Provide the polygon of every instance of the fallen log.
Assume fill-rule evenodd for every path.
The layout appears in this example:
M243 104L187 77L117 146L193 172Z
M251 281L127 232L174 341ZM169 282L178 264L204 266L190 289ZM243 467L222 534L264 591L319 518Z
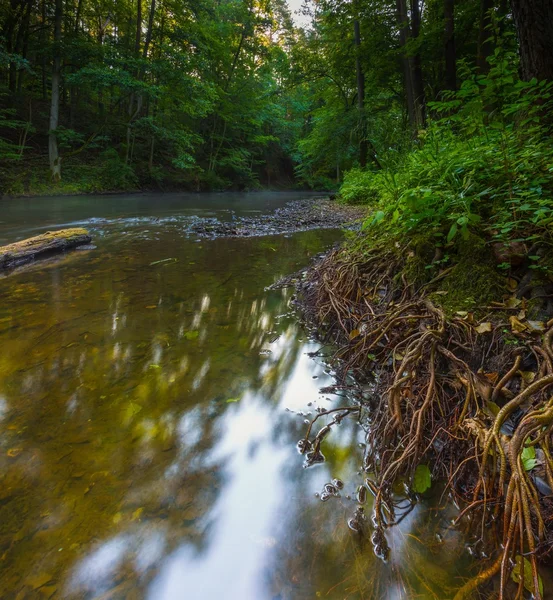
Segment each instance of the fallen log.
M39 258L87 244L91 243L91 237L86 229L80 228L73 228L63 230L47 232L43 234L4 246L0 247L0 270L11 268L27 263Z

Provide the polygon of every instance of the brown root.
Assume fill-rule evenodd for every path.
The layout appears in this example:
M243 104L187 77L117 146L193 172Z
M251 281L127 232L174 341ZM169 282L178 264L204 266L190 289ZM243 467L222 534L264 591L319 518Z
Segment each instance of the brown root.
M520 582L516 598L522 598L526 584L540 600L538 566L539 552L548 537L544 494L539 491L527 467L535 468L523 458L527 448L539 448L543 472L549 486L553 487L553 460L550 450L553 421L553 399L547 394L553 383L553 321L539 344L533 336L520 334L518 349L501 349L495 332L490 338L477 334L470 320L458 316L448 320L443 311L428 299L432 285L442 279L438 276L416 294L403 278L393 278L402 268L398 254L377 249L373 253L352 254L342 249L332 252L309 272L299 289L306 317L325 331L328 339L339 348L334 357L336 371L343 381L352 373L361 381L375 369L374 387L367 438L366 469L375 473L371 489L375 496L373 520L376 534L394 523L390 490L401 477L411 482L418 464L433 464L433 477L447 481L449 491L463 507L462 514L479 513L482 525L482 536L497 544L495 534L500 535L503 551L499 558L457 592L456 599L464 598L492 576L500 572L502 599L516 557L528 557L532 567L532 582ZM521 371L524 352L537 376L529 384ZM313 442L318 452L320 443L318 434ZM308 446L311 424L304 442ZM504 519L496 519L503 508ZM493 343L497 352L490 352Z

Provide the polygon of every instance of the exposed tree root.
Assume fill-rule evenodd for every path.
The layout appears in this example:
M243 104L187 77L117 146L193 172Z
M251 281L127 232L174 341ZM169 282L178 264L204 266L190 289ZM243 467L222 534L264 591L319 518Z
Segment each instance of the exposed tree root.
M400 255L379 249L371 253L353 254L341 249L328 255L309 272L299 288L304 312L338 348L334 364L343 382L350 373L361 379L374 372L374 396L371 401L365 467L374 473L374 541L382 555L383 530L395 523L391 491L397 480L411 481L418 464L432 465L432 476L447 481L450 493L464 508L461 515L481 518L482 538L497 544L497 534L502 544L502 555L460 590L455 598L464 598L495 574L500 572L500 600L505 596L515 562L526 560L531 564L532 582L524 581L524 568L518 570L518 589L514 598L523 598L525 588L533 590L534 598L541 599L538 560L552 544L553 532L548 524L551 508L546 499L553 486L553 460L550 449L553 426L553 321L544 334L517 333L518 344L502 348L500 328L483 336L477 333L475 325L461 315L446 320L444 312L427 297L441 279L440 275L418 291L402 275ZM319 455L322 440L336 419L345 417L345 408L338 409L332 423L326 426L309 442L310 426L301 450Z

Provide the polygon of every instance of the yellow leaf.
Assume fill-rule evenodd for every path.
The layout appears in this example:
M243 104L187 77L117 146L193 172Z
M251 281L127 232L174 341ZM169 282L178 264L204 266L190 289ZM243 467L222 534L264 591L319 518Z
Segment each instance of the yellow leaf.
M491 322L484 322L479 325L479 326L475 328L477 333L481 334L485 333L488 333L492 331L492 326Z
M528 327L520 321L517 317L513 316L509 317L509 321L511 325L512 331L515 332L519 333L525 331Z
M525 382L529 384L533 382L535 380L536 374L536 373L529 371L519 371L518 373Z
M359 330L357 329L355 329L351 331L349 335L349 339L352 340L358 337L359 335Z
M510 291L514 291L516 290L518 286L518 282L515 279L511 278L507 278L506 283L507 287Z
M505 307L513 309L518 307L521 305L522 301L515 296L511 296L505 303Z

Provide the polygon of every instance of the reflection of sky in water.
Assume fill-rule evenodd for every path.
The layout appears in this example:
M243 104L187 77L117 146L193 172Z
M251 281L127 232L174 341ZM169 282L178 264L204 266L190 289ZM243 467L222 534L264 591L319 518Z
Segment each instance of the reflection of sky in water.
M305 339L294 318L288 315L289 292L263 292L278 276L294 272L337 238L335 233L310 232L286 238L194 242L159 227L144 235L115 236L108 226L97 252L67 257L67 261L0 280L0 385L0 587L0 596L29 598L138 599L312 600L318 592L329 598L410 598L397 574L415 568L418 576L408 575L413 586L422 572L437 572L436 579L415 585L421 599L430 587L440 598L458 569L426 548L433 534L425 524L427 507L416 509L390 537L397 550L388 566L375 559L369 542L353 535L345 525L357 506L351 497L364 476L358 473L362 435L353 418L346 419L323 443L327 463L304 470L295 445L305 431L305 419L314 418L317 407L341 406L343 399L318 393L320 388L333 383L323 364L306 355L319 347ZM342 495L323 504L314 495L335 476L346 481ZM449 555L456 559L454 536L449 537ZM425 539L425 550L414 549L415 539Z

